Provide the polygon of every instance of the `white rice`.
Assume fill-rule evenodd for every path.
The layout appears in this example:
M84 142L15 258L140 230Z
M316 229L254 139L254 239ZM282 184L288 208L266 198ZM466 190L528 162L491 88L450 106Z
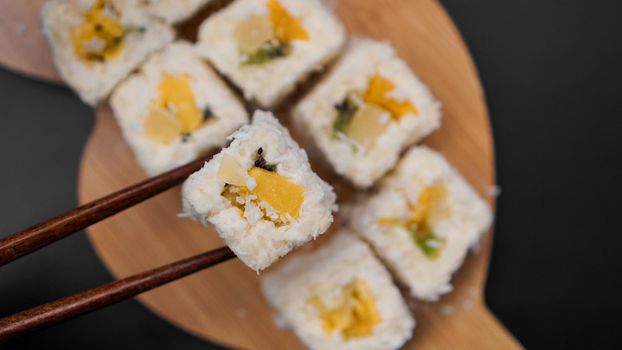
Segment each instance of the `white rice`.
M254 99L262 106L268 108L276 105L302 80L311 72L321 68L324 64L337 55L345 40L345 30L337 18L318 0L279 0L280 4L293 16L300 20L304 28L310 37L310 41L292 41L293 49L289 55L266 64L246 66L240 65L240 55L234 36L234 32L239 24L250 16L267 14L266 0L236 0L233 4L207 19L200 27L198 45L202 53L213 63L217 70L231 79L244 93L248 100Z
M336 197L331 186L324 182L311 170L305 151L300 148L287 132L269 112L256 111L252 123L243 127L231 136L233 140L230 146L224 149L184 183L182 193L185 212L198 221L213 224L221 237L243 262L256 271L260 271L294 248L322 234L332 224ZM303 202L297 219L289 217L286 225L278 226L270 220L263 220L260 207L270 214L270 209L263 203L258 207L246 201L244 214L222 195L226 184L218 175L221 161L225 155L234 159L246 170L254 165L256 152L261 148L265 159L268 163L276 165L276 173L305 188Z
M209 148L225 145L227 136L249 120L244 108L227 86L207 64L195 54L194 48L187 42L175 42L167 47L163 52L152 55L139 71L120 84L111 97L111 106L125 138L131 147L139 163L148 175L155 175L184 164L197 158ZM149 115L151 103L159 96L158 87L164 75L187 75L191 77L190 86L198 108L202 110L209 108L214 116L187 137L180 137L169 145L153 140L146 135L144 129L145 122Z
M478 242L483 233L490 227L492 216L491 210L488 206L449 163L438 153L426 147L416 147L409 151L400 162L395 172L382 182L378 192L355 204L350 214L349 222L353 229L371 244L380 257L395 274L400 281L409 287L412 296L429 301L437 300L440 295L452 291L451 276L461 265L469 248ZM449 214L436 222L432 228L436 235L445 239L445 245L436 259L429 259L416 244L411 233L401 226L380 224L379 219L389 217L407 217L410 212L410 206L416 203L423 188L441 183L447 190L445 202Z
M397 287L393 284L389 273L373 254L368 246L347 231L342 231L332 238L328 245L315 252L289 258L274 272L269 272L262 282L262 288L267 300L278 310L279 315L309 349L327 350L336 349L367 349L371 350L386 349L398 349L411 337L415 322ZM381 320L372 330L371 335L346 339L339 331L328 332L324 329L316 307L308 299L318 297L328 305L338 303L342 288L356 279L363 279L370 290Z
M403 149L421 139L439 127L441 118L440 103L436 101L426 86L421 82L404 61L397 57L395 51L388 42L380 42L367 39L353 39L344 55L332 70L327 78L299 103L294 112L294 116L297 126L310 137L339 174L343 175L356 185L362 187L368 187L395 166ZM366 91L370 78L376 73L392 82L396 88L387 94L399 101L409 101L417 110L416 114L406 114L396 121L390 123L370 147L359 147L345 135L341 133L334 137L333 124L337 115L335 105L339 103L351 92Z

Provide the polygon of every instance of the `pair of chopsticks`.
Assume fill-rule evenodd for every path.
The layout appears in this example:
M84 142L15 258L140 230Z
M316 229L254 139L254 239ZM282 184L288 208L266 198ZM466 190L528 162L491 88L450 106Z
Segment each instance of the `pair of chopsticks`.
M67 297L0 319L0 344L25 333L61 322L99 309L111 305L230 259L235 256L228 247L223 247L178 261ZM86 204L66 213L0 240L0 267L21 257L68 236L93 224L156 195L181 183L190 175L200 169L216 152L212 150L207 156L155 177L146 180Z

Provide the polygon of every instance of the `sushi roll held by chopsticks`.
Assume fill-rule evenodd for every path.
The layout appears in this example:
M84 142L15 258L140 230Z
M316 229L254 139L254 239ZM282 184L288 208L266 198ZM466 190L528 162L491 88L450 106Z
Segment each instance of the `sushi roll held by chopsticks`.
M211 160L199 171L190 176L183 186L182 192L184 211L187 215L206 224L213 224L221 237L244 263L258 272L294 248L322 234L332 224L336 197L331 186L319 178L311 169L305 151L298 146L284 127L268 112L256 111L251 124L242 127L231 136L233 140L229 147L225 148Z

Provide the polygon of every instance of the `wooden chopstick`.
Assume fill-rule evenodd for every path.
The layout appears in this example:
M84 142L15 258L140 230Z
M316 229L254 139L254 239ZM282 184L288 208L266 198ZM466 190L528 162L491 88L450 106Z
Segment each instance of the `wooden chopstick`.
M139 294L206 268L228 260L235 256L228 247L224 247L191 257L104 285L67 297L0 319L0 344L25 333L61 322L119 302Z
M0 267L14 260L70 235L93 224L156 195L183 182L188 176L197 171L215 154L217 150L211 150L206 156L160 175L146 180L81 206L61 215L0 240Z

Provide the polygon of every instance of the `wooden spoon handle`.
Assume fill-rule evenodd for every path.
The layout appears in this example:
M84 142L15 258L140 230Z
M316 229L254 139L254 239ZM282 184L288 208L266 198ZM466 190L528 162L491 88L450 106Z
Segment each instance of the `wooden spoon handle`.
M235 256L227 246L217 249L150 270L136 275L101 286L67 297L0 319L0 344L25 333L61 322L99 309L119 302L206 268L228 260Z

